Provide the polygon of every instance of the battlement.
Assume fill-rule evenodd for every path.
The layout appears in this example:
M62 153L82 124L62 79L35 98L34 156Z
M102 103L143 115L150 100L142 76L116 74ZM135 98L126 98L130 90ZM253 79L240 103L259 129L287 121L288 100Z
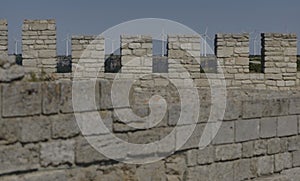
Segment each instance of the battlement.
M112 68L117 67L121 70L117 70L126 77L155 72L160 73L167 73L168 76L175 78L182 77L182 73L187 70L192 78L199 82L199 86L206 86L205 81L201 81L207 72L205 67L199 67L211 63L204 62L206 58L200 56L201 48L201 37L197 35L168 35L165 57L153 57L153 40L151 36L145 35L120 35L120 62L111 61L107 62L105 54L105 38L94 36L72 36L72 73L66 74L61 74L57 73L56 34L56 27L55 20L25 20L23 25L22 34L23 64L26 74L34 73L39 74L42 72L49 74L53 74L57 77L71 79L74 75L76 69L77 76L92 77L111 77L110 73L104 73L117 71L105 71L106 67ZM300 75L297 72L297 38L296 34L264 33L260 36L262 45L261 52L262 56L261 63L261 72L257 73L250 72L249 67L249 34L243 33L241 34L216 34L215 39L215 62L211 64L216 72L208 72L211 74L224 74L226 79L227 87L233 87L287 89L300 85L299 79ZM7 22L4 20L0 20L0 53L7 54Z

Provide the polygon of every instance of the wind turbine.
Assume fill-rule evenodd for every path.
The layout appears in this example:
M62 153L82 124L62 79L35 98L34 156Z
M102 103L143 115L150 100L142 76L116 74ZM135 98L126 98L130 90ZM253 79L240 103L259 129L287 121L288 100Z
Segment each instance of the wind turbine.
M69 42L71 42L71 40L69 35L68 33L67 38L66 38L61 41L65 41L66 45L65 43L66 47L66 56L69 56Z
M15 45L15 55L18 55L18 43L22 41L18 41L15 37L14 39Z
M204 34L202 34L204 38L204 42L201 44L205 46L201 46L204 47L204 55L206 58L207 54L207 37L209 40L213 40L207 35L208 29L208 28L207 26Z
M106 39L111 41L111 54L115 53L114 52L114 42L117 40L107 37Z
M162 47L162 56L165 56L165 39L167 35L165 32L164 28L162 28L161 39L162 45L161 49Z

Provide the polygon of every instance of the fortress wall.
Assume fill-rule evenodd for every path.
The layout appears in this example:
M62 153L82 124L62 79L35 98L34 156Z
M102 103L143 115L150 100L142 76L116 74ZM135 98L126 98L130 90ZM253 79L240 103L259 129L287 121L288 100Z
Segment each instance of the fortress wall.
M33 83L17 82L0 85L0 117L0 157L2 161L0 168L0 179L5 181L18 180L43 180L47 179L68 180L77 180L89 178L89 180L130 178L130 180L144 180L145 178L160 179L194 180L200 178L206 180L238 180L266 178L270 179L283 178L299 180L300 135L300 97L299 92L284 91L242 90L227 90L227 106L221 128L210 144L203 149L198 148L205 126L215 126L214 122L207 123L211 108L210 102L210 90L199 88L199 98L201 103L199 119L196 124L191 121L192 117L187 117L182 124L176 125L181 111L179 102L174 100L168 107L166 114L162 122L150 129L139 129L123 124L115 113L116 109L126 111L127 107L112 108L107 80L96 81L96 104L100 107L96 110L88 105L78 112L85 114L89 112L99 113L108 129L120 138L130 142L139 144L152 142L163 138L175 129L176 137L166 146L156 151L150 150L143 150L140 155L133 155L129 153L120 153L120 158L129 159L129 158L156 157L161 154L171 152L179 142L181 135L186 133L191 129L190 125L195 124L196 128L191 136L183 146L173 154L157 162L145 165L125 164L111 160L100 153L90 146L82 135L76 122L72 105L72 81L40 82ZM136 114L141 116L150 114L148 107L140 106L132 108ZM129 99L142 100L148 94L138 95L132 92ZM89 91L91 87L88 82L81 82L82 91ZM170 97L179 97L170 87L165 90L170 93ZM142 87L149 86L141 81L137 86ZM93 133L85 135L88 137L97 136ZM108 145L116 143L105 140ZM154 94L149 88L149 95Z
M143 74L152 73L152 49L153 45L152 44L152 36L142 35L133 36L129 35L121 35L121 59L122 65L121 72L127 74Z
M73 75L76 70L76 77L88 78L101 77L101 74L97 75L99 70L99 73L104 73L104 68L105 54L104 49L105 45L104 38L99 36L100 37L94 36L72 36L72 69Z
M0 19L0 54L7 54L8 52L8 32L7 21L3 19Z
M56 55L56 25L55 20L25 20L23 25L22 32L22 49L23 65L27 74L33 73L37 74L38 77L42 76L42 73L52 73L56 72L56 66L57 62Z

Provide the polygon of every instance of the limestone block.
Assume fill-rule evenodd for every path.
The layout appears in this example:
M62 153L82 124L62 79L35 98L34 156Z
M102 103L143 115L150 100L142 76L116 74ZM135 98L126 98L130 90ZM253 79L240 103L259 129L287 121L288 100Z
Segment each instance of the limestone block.
M295 151L300 150L300 136L292 136L294 137L289 137L288 140L288 151Z
M18 119L19 123L18 137L20 142L25 143L36 142L49 140L51 136L51 125L49 119L48 119L45 117L40 117L36 116L34 117L22 118Z
M263 138L268 138L275 137L277 134L277 119L273 117L269 118L262 118L260 121L260 137Z
M242 157L245 158L249 158L253 156L254 152L254 141L248 141L250 142L246 142L242 143Z
M246 141L247 141L259 138L259 120L257 119L252 119L250 120L242 120L236 121L235 126L235 139L237 142Z
M75 141L73 140L66 140L64 141L57 141L53 142L41 143L40 157L41 161L41 165L45 167L52 166L57 166L63 164L74 164L75 155L74 152L74 145Z
M256 171L255 162L253 160L249 159L243 159L241 160L237 160L234 164L234 180L243 180L253 178L256 176Z
M274 156L262 156L264 157L259 157L257 160L257 173L259 176L264 175L272 174L274 171Z
M233 163L231 162L222 162L214 164L213 163L210 173L209 171L210 177L211 178L207 180L215 180L230 181L234 180L234 174Z
M77 139L76 140L75 158L76 164L82 164L98 162L108 160L108 158L107 158L100 153L94 148L90 145L90 144L85 138L81 137Z
M37 169L39 166L39 147L36 145L28 144L30 145L22 146L21 144L17 143L18 144L8 146L4 146L0 147L0 158L1 162L0 167L0 174L4 174L13 172L28 171L26 170Z
M67 115L51 116L50 118L52 125L52 137L53 139L64 138L70 138L75 136L79 134L80 132L74 115L72 114L65 114Z
M283 99L284 98L280 99L276 99L264 100L264 109L262 113L263 116L266 117L288 115L288 111L289 101L288 99Z
M284 117L279 117L277 121L278 121L277 126L277 136L287 136L294 135L298 133L298 123L297 116L282 116Z
M262 110L264 110L264 106L262 101L256 100L252 100L248 101L244 101L242 107L242 112L243 110L242 117L245 118L257 118L262 117Z
M277 172L284 170L282 169L287 169L292 167L292 154L288 152L284 153L282 153L275 155L275 164L274 171Z
M216 136L213 140L213 144L217 144L232 143L234 142L234 122L223 122Z
M281 140L278 138L273 138L275 139L271 139L267 141L268 149L267 153L270 154L275 154L281 152L282 148L281 150Z
M29 83L27 82L25 83L9 84L3 85L3 103L2 112L4 117L21 116L25 116L39 114L41 113L41 87L39 83Z
M60 89L61 93L60 96L60 111L64 113L68 113L73 112L72 95L72 82L70 81L62 81L60 85Z
M293 152L292 155L293 163L293 167L299 167L300 165L300 150Z
M294 99L290 99L289 108L289 114L300 114L300 98L292 98Z
M14 143L18 141L18 135L19 127L18 120L14 118L10 119L0 119L0 145L4 144L10 144Z
M215 147L211 146L207 146L209 147L206 147L202 149L197 150L197 163L200 165L212 163L215 159Z
M216 156L215 161L219 161L234 160L240 158L241 158L242 154L242 144L229 144L231 145L226 145L216 146Z
M42 109L44 114L51 114L56 113L59 111L60 85L57 83L52 83L49 82L42 84Z

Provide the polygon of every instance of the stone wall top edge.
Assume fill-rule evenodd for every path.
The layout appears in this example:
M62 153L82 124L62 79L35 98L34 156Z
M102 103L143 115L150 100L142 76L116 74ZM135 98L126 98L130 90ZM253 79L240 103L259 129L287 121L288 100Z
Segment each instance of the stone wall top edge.
M44 20L36 19L25 19L24 22L24 24L33 24L37 23L42 24L42 23L49 24L55 24L56 22L56 20L54 19L42 19Z

